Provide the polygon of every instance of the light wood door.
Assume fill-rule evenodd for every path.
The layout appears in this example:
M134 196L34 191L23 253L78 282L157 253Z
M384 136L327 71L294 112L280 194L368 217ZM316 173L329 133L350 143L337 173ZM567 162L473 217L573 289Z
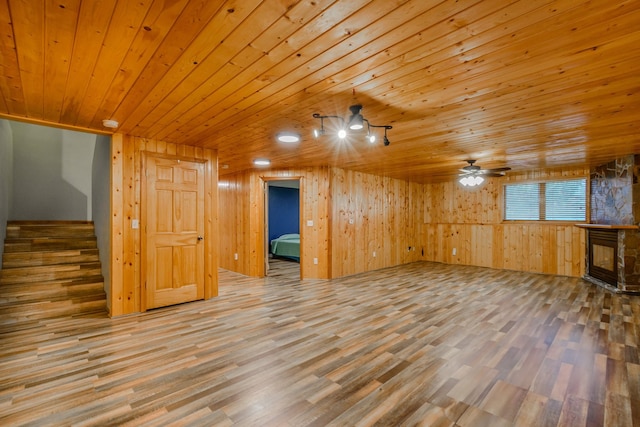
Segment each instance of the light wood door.
M145 252L144 257L145 309L160 307L196 300L204 298L204 172L204 163L195 161L147 156L145 178L146 199L143 207Z

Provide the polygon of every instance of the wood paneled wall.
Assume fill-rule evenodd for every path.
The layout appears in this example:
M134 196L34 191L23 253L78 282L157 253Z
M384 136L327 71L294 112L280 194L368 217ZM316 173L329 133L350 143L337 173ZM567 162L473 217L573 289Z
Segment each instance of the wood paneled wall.
M423 185L390 178L333 168L331 172L331 196L332 208L331 241L332 277L339 277L415 261L422 258L423 211L424 207Z
M221 241L220 246L220 267L250 276L259 277L264 275L265 242L264 237L264 181L279 179L300 179L301 259L301 278L328 278L330 269L329 260L329 177L328 168L312 168L260 171L252 171L224 176L220 180L219 196L221 209L220 218ZM313 222L312 226L307 225L308 220ZM233 258L237 252L238 260ZM313 262L316 257L319 263Z
M218 190L220 210L219 215L220 221L219 258L220 267L246 275L250 275L251 247L249 236L250 230L251 173L249 172L225 176L220 179ZM238 254L238 259L234 260L234 254Z
M585 168L536 170L499 179L490 177L482 187L474 189L464 188L456 182L451 182L425 185L425 198L424 221L426 225L426 241L425 259L444 263L473 265L504 269L572 276L583 276L585 269L585 232L570 223L502 222L503 185L508 182L531 181L577 177L588 177L589 171Z
M421 260L571 276L584 275L584 256L585 232L570 223L502 222L503 183L589 176L586 168L533 171L500 179L491 178L480 188L473 189L463 188L455 181L433 184L420 184L335 168L315 169L255 172L226 176L221 180L220 195L221 207L221 267L252 276L263 275L264 243L263 239L264 207L262 203L264 181L273 178L301 178L302 278L334 278ZM313 220L313 227L306 227L306 220ZM237 261L232 258L234 253L240 254ZM313 265L313 258L318 258L318 265Z
M205 298L210 298L217 295L218 289L217 271L218 267L218 233L217 154L212 150L145 139L115 133L112 137L111 194L111 213L112 217L111 242L111 282L108 305L111 317L141 311L141 284L145 281L141 276L141 236L140 229L133 229L130 222L134 219L140 219L140 227L144 227L140 206L141 201L142 159L143 152L206 160L205 175Z

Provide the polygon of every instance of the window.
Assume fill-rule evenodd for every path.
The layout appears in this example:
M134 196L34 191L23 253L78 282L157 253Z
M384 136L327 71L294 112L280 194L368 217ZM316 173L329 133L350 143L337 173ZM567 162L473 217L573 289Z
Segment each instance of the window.
M505 184L504 201L504 220L565 221L586 221L586 178L568 180L531 183Z

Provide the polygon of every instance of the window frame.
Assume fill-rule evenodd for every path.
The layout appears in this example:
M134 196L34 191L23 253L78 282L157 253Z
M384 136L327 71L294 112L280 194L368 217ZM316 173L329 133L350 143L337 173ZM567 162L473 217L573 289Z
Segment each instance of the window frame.
M588 223L590 220L590 176L572 176L558 178L552 177L544 179L513 181L507 182L502 185L502 201L501 205L502 211L502 223L540 223L551 224L555 223L564 224L573 224ZM546 217L546 184L551 182L576 181L579 180L584 180L585 184L585 218L577 220L555 220L540 219ZM539 205L538 210L538 219L506 219L506 205L507 201L506 192L506 187L510 185L520 185L522 184L538 184Z

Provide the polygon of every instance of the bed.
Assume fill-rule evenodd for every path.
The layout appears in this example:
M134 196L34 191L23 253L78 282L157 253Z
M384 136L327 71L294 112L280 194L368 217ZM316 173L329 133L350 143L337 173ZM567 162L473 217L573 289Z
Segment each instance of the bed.
M275 239L271 240L271 253L275 256L285 258L292 259L298 262L300 261L300 234L284 234Z

